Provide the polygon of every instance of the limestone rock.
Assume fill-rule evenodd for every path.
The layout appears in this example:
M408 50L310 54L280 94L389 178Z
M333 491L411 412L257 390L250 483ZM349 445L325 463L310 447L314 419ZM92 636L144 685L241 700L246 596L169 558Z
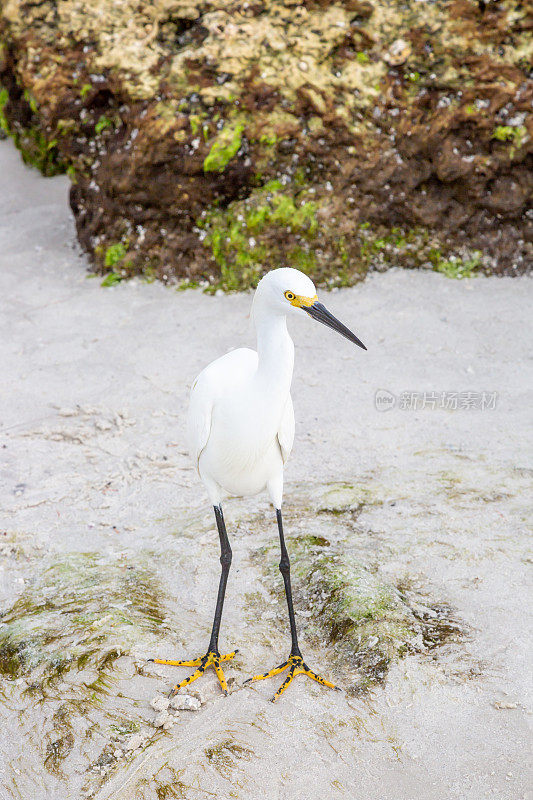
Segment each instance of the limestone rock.
M386 0L232 5L220 0L196 4L183 0L65 2L10 0L0 10L0 129L11 134L26 160L50 175L66 170L72 179L71 202L79 239L108 286L136 273L170 282L185 279L229 290L254 285L265 269L283 264L297 266L331 287L358 281L371 269L383 270L391 266L431 267L457 277L480 269L514 274L525 270L532 257L533 220L527 215L533 184L530 162L533 147L532 84L527 75L532 53L525 8L507 3L459 4L408 2L392 7Z

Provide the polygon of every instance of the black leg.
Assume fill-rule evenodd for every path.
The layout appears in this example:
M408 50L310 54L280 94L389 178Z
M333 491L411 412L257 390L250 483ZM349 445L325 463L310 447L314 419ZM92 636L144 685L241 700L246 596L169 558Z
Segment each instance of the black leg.
M282 519L282 514L280 509L276 509L276 513L279 533L281 552L281 559L279 565L280 571L283 577L288 609L292 642L291 655L301 657L301 653L299 647L295 619L292 597L290 574L290 562L284 538Z
M265 680L287 670L287 676L271 700L276 701L297 676L303 674L324 686L335 688L334 684L326 680L310 669L304 661L299 648L292 597L290 574L290 562L284 538L281 509L276 509L281 551L281 559L278 567L283 577L289 615L292 644L289 658L285 662L263 674L256 675L247 681Z
M220 540L221 552L220 560L222 569L220 580L214 620L209 647L209 651L218 653L218 638L228 576L232 560L232 552L228 538L221 506L213 506Z
M197 658L184 660L150 659L156 663L172 666L185 666L198 668L191 675L183 680L172 689L171 696L203 675L209 667L213 667L223 691L227 695L227 683L220 663L232 660L238 651L236 650L228 654L220 655L218 648L218 638L227 581L232 558L232 553L226 530L221 505L214 507L215 515L220 539L221 551L220 561L222 567L215 613L208 652L204 655Z

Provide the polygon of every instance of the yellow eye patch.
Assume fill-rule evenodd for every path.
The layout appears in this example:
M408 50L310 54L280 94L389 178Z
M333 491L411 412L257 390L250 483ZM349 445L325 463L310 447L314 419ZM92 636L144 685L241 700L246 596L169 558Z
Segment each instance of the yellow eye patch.
M311 307L318 299L317 295L311 298L297 295L291 291L287 291L283 294L289 302L295 307L299 308L304 307Z

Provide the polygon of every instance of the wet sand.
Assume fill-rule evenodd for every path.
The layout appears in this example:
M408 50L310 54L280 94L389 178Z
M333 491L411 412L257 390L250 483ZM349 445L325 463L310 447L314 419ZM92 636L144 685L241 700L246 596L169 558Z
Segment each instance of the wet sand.
M234 556L220 646L242 651L227 673L233 678L230 696L220 698L212 674L204 678L202 710L182 713L170 732L155 732L150 701L188 671L147 665L147 656L194 657L205 649L218 577L218 544L208 502L187 457L184 433L188 387L203 365L228 349L255 342L248 317L251 294L210 297L198 291L182 292L136 280L106 289L88 271L76 245L64 178L44 179L24 166L9 142L0 142L0 238L2 523L0 601L10 633L1 655L5 701L2 710L0 797L151 799L161 797L311 800L338 797L384 800L515 800L529 797L528 743L531 702L531 598L528 505L531 477L530 278L489 278L454 281L433 273L397 271L371 276L364 284L324 296L327 304L369 347L367 354L307 319L290 326L297 347L293 395L297 422L295 447L286 472L287 539L327 533L338 552L360 546L365 563L396 586L409 582L430 605L447 605L464 632L435 649L421 647L392 664L385 680L364 697L351 694L357 671L331 658L332 644L313 638L305 612L298 617L309 665L334 677L346 693L329 692L300 677L276 706L267 702L278 683L242 687L244 679L285 659L289 645L278 575L263 568L265 559L277 562L275 525L265 498L227 502L227 520ZM375 408L378 389L394 394L395 406L386 412ZM133 733L140 733L143 747L130 753L126 746Z

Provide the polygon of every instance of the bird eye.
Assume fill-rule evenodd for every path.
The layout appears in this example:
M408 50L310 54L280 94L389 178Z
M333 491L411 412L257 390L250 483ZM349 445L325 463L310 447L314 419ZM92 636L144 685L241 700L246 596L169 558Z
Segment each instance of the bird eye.
M285 294L286 299L290 301L294 300L295 299L295 295L294 293L290 291L286 291Z

